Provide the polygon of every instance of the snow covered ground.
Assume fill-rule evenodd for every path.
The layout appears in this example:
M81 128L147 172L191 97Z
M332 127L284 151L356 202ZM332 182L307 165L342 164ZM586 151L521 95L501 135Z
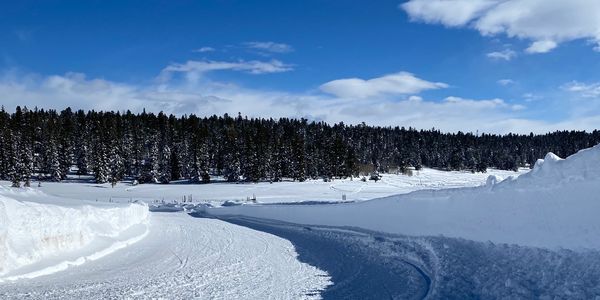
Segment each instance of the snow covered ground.
M195 298L258 298L262 299L335 298L427 297L432 298L593 298L599 295L600 259L600 220L597 216L600 209L600 145L562 160L551 154L538 162L532 171L509 172L492 170L486 174L441 171L426 169L412 176L385 174L380 182L351 180L240 184L216 183L207 185L175 184L131 185L123 182L115 187L82 182L49 183L27 190L2 189L0 201L8 211L23 210L18 219L29 220L27 209L56 204L67 209L91 207L95 210L124 209L135 206L127 202L179 201L192 195L195 203L211 203L213 207L198 204L200 218L193 218L184 213L150 212L145 238L96 260L88 260L51 275L0 283L0 298ZM132 230L117 234L122 240L139 235L142 231ZM40 258L29 270L58 261ZM14 267L5 277L25 272L26 268ZM258 203L243 203L255 195ZM242 205L220 206L226 201ZM341 203L343 194L350 203Z
M298 223L337 226L353 226L377 231L417 236L435 236L442 235L480 241L488 241L537 247L579 249L600 249L598 234L600 230L600 197L600 146L581 151L564 160L550 154L543 160L538 161L534 169L529 173L494 184L497 180L492 178L487 185L478 187L440 190L426 190L357 203L342 204L293 206L287 205L250 205L210 208L206 212L215 215L240 215Z
M249 295L253 298L316 298L330 283L327 273L298 260L295 248L289 241L276 236L213 219L195 219L184 214L149 213L145 205L131 202L180 201L185 194L187 200L191 194L195 202L208 202L219 205L226 201L234 201L252 197L265 204L316 201L339 202L344 194L347 201L357 201L423 189L436 189L483 185L488 175L502 176L515 175L520 173L492 170L487 174L474 174L466 172L448 172L426 169L411 176L385 174L380 182L353 180L320 181L244 184L217 183L206 185L175 184L167 185L132 185L122 183L114 187L83 182L47 183L27 189L13 189L8 182L0 182L0 232L2 252L0 296L11 297L56 298L92 298L106 292L115 297L169 297L230 298L234 296Z
M199 219L180 213L153 213L148 234L144 239L102 259L89 262L52 275L0 284L0 298L5 299L31 298L36 299L189 299L231 299L235 298L254 299L310 299L319 297L319 292L330 284L330 278L325 272L297 260L297 253L289 241L269 234L213 219Z
M209 184L188 184L184 182L176 182L168 185L160 184L144 184L133 186L128 183L120 183L113 188L108 184L98 184L74 181L57 183L45 182L38 188L34 181L32 189L41 191L47 194L63 198L80 199L103 202L127 202L131 200L138 200L146 202L163 199L167 202L180 201L192 194L192 199L196 202L210 202L217 206L226 201L244 201L249 198L256 197L258 203L282 203L312 201L342 201L344 194L347 201L360 201L425 189L440 189L484 185L488 176L493 175L503 178L520 175L530 170L522 169L518 172L489 169L488 173L450 172L424 168L422 171L415 171L413 176L389 174L382 174L382 180L377 182L371 181L363 182L356 178L352 180L335 180L331 182L324 182L320 180L312 180L304 182L282 182L270 184L266 182L233 184L220 182ZM10 182L0 181L0 185L9 186Z

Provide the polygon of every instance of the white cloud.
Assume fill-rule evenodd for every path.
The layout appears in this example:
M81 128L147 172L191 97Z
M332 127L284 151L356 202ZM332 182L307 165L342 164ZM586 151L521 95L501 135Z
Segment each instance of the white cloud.
M357 98L363 98L374 97L384 95L397 95L416 94L422 91L434 89L447 88L447 84L439 82L431 82L415 77L413 74L406 72L397 73L367 80L355 78L340 79L328 82L320 86L321 91L340 97Z
M521 110L525 109L526 107L522 105L511 105L507 104L504 100L498 98L486 100L479 100L467 99L459 97L451 96L444 99L445 102L455 104L455 105L464 107L467 109L474 109L472 108L484 109L507 108L514 111Z
M476 29L483 35L491 35L504 34L509 37L513 37L530 40L532 44L526 50L530 53L542 53L550 51L557 47L559 43L580 39L587 39L596 44L595 51L600 50L600 1L590 0L570 0L566 1L534 0L411 0L401 5L413 21L419 21L457 27L468 27Z
M214 61L187 61L186 63L182 64L175 63L170 65L162 70L166 72L190 72L194 71L203 73L212 71L223 70L244 71L253 74L257 74L276 73L285 72L293 70L292 66L285 64L278 60L264 61L257 61L240 61L236 62Z
M212 47L201 47L201 48L193 50L192 52L205 53L209 52L213 52L217 50L216 49Z
M525 51L528 53L545 53L549 52L558 46L557 43L551 40L539 40L541 41L536 41L531 44Z
M501 79L497 81L498 84L503 86L507 86L510 85L515 84L515 81L511 79Z
M516 57L518 55L515 51L508 49L502 51L494 52L487 53L487 57L496 60L502 60L509 61Z
M473 19L479 16L481 12L496 4L498 1L488 0L412 0L400 5L401 8L405 10L414 21L423 21L427 23L439 23L453 27L464 26Z
M288 53L294 51L293 47L287 44L281 43L277 43L269 41L267 42L258 42L255 41L251 42L247 42L242 45L246 46L248 48L261 51L272 53Z

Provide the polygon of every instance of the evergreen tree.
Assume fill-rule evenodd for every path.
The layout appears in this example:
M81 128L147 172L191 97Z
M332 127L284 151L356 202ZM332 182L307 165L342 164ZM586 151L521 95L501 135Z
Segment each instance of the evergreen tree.
M109 180L114 186L119 181L123 179L124 173L124 162L120 154L118 147L112 147L110 151L109 168L110 171Z
M105 145L100 145L95 147L94 158L93 168L94 178L96 182L101 184L109 181L109 170L107 153Z
M147 144L149 145L143 161L140 179L140 183L157 183L159 179L159 156L157 143L148 140Z

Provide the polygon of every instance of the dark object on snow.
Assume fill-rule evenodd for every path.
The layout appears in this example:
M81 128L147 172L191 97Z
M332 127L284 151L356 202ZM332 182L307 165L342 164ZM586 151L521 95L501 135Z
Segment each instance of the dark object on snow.
M376 182L380 180L381 179L380 175L376 172L375 172L371 174L369 180L372 180Z

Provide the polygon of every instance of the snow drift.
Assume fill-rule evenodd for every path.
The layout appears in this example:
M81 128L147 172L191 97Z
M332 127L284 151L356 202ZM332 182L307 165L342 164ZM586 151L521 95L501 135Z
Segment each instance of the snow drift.
M520 176L518 180L509 180L503 183L507 188L540 188L556 186L564 186L572 183L588 181L593 182L600 180L600 144L591 148L582 150L566 159L562 159L553 153L548 153L544 159L539 159L529 173Z
M43 202L44 194L30 190L16 191L0 187L0 281L40 275L65 268L70 264L78 264L88 259L94 259L122 246L123 238L122 234L136 225L147 224L149 215L148 208L145 204L133 204L117 206L110 206L76 203L69 206L65 205L66 200L58 201L62 205L25 201L20 201L14 198L26 198L39 199ZM143 231L135 230L127 237L130 240ZM35 264L40 264L46 270L42 272L35 268L29 268ZM65 261L74 257L76 261ZM44 263L47 259L53 263ZM21 267L28 270L22 272Z
M538 247L579 249L586 248L600 249L600 217L600 145L577 153L563 160L549 153L544 160L539 160L531 171L517 178L511 177L498 183L498 178L490 178L486 184L479 187L441 190L427 190L377 199L360 203L329 205L297 206L271 206L249 205L221 208L208 208L206 212L217 215L243 215L306 224L361 227L372 230L418 236L444 236Z

